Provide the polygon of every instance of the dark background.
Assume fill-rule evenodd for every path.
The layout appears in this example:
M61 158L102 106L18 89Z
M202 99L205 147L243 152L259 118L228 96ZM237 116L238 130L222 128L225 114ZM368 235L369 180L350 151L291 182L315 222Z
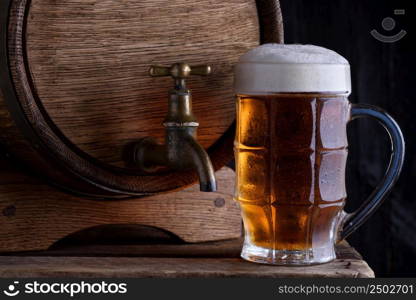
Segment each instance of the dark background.
M411 10L410 1L391 1L369 0L352 1L344 0L281 0L285 30L285 43L317 44L336 51L348 59L351 65L353 91L349 99L354 103L367 103L379 106L388 111L397 121L401 127L406 141L406 157L403 172L397 184L387 200L371 219L350 237L349 241L362 255L378 276L401 277L416 275L416 205L413 188L416 183L415 131L416 127L416 101L411 90L415 87L415 50L416 36L414 23L415 13ZM390 144L384 129L372 120L356 120L349 125L349 157L347 171L348 204L346 210L350 212L361 204L381 179L387 165L390 153ZM385 35L394 35L402 29L407 30L407 35L401 40L391 44L380 42L369 34L373 28ZM396 27L390 31L384 30L380 22L386 17L392 17L396 22ZM394 15L394 9L406 9L405 16Z

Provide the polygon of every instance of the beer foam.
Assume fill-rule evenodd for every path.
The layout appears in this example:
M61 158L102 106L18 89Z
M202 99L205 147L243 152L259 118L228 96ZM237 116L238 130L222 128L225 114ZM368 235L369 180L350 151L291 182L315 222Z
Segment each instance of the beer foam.
M350 68L348 61L343 57L334 51L321 47L313 45L285 44L266 44L255 48L240 57L235 69L235 92L238 94L262 94L303 92L332 93L350 93L351 89Z

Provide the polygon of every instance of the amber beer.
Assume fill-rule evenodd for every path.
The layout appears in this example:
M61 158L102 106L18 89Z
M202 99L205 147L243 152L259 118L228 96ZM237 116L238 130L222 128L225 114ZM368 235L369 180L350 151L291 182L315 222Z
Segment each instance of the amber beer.
M347 61L334 52L323 48L312 46L282 45L266 45L253 50L241 58L236 68L235 80L237 99L237 130L235 144L236 167L237 177L235 198L240 204L246 234L242 257L252 261L279 264L307 264L327 261L334 258L333 248L337 224L342 214L346 196L345 187L345 168L347 153L346 125L349 119L349 104L347 97L349 90L349 67ZM311 78L309 73L316 77Z
M237 175L236 199L240 204L244 221L250 241L256 246L266 248L304 251L316 247L326 247L334 230L334 221L341 212L346 198L344 173L347 154L346 126L349 113L349 105L343 95L322 95L321 94L286 94L263 96L238 96L238 132L235 145L235 151L237 163Z

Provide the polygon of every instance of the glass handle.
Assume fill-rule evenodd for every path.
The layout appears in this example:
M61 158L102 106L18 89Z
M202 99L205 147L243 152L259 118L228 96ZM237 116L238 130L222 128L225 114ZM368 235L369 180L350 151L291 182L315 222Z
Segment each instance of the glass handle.
M362 205L354 212L346 215L343 222L343 227L339 236L339 240L343 240L352 233L368 219L383 202L395 183L399 176L403 165L405 149L405 145L402 133L399 126L392 117L383 110L377 107L365 104L352 104L351 111L351 120L366 117L374 119L380 123L385 128L389 135L392 147L392 152L388 168L383 178L376 188Z

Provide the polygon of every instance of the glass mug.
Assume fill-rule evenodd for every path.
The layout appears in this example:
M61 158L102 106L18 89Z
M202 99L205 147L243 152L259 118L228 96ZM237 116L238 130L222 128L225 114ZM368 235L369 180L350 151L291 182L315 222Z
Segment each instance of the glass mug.
M328 49L310 45L291 45L267 44L256 48L241 57L235 69L235 90L237 97L237 127L234 151L236 160L236 181L235 200L239 201L245 230L245 240L241 255L244 259L255 262L282 265L306 265L324 263L336 259L334 245L356 230L381 203L394 184L401 170L404 156L404 142L400 129L394 120L381 109L367 105L350 103L347 97L350 92L350 66L342 56ZM391 137L392 153L390 164L382 181L368 199L356 212L348 214L343 209L346 200L345 169L348 151L346 128L348 122L360 117L370 117L382 124Z

